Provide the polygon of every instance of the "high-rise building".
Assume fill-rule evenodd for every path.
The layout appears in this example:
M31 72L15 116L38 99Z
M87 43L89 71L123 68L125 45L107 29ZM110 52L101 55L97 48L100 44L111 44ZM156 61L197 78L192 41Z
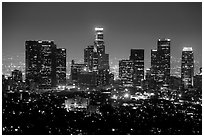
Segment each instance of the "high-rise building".
M41 52L40 50L41 56L41 61L40 76L41 76L39 88L42 89L50 89L56 85L56 54L55 56L56 48L56 44L55 46L54 41L37 41L40 43L41 47Z
M51 89L51 88L56 86L57 82L57 74L61 74L60 75L65 71L66 73L66 66L65 69L59 68L60 65L61 67L63 61L59 61L60 59L64 60L64 52L61 58L58 53L61 49L57 50L56 46L54 43L54 41L43 40L39 40L37 41L27 41L25 42L26 50L26 82L28 86L35 85L41 89ZM59 72L61 73L57 73L57 68ZM58 67L56 66L59 65Z
M56 54L56 81L57 83L55 84L60 85L66 85L66 49L62 48L58 48Z
M142 80L144 80L144 49L131 49L130 60L134 61L133 62L133 82L134 86L141 86L142 82L141 84Z
M188 88L189 86L193 86L193 82L194 70L194 60L193 51L192 47L184 47L182 53L182 57L181 70L181 74L182 84L184 88Z
M151 76L155 81L156 79L156 78L158 71L157 57L157 50L155 49L153 50L151 50Z
M25 58L26 64L25 62L26 68L25 75L26 77L26 83L29 87L34 83L38 83L38 85L41 77L40 75L41 63L41 53L40 55L41 48L40 41L26 41L25 44L26 51L25 56L26 54Z
M124 86L133 86L133 76L134 68L134 64L132 60L120 60L119 63L119 77L122 82Z
M88 47L84 49L84 62L88 67L88 68L91 72L93 69L93 63L94 49L94 45L89 45Z
M71 78L74 83L78 83L79 81L79 76L83 71L87 71L88 68L87 68L86 64L79 64L74 62L74 60L72 60L71 69Z
M95 41L94 41L94 44L96 44L98 47L99 45L104 45L104 36L103 36L103 28L102 27L97 27L95 28ZM101 47L104 51L105 52L105 46L103 48ZM104 49L103 48L104 48Z
M95 34L94 45L91 45L84 49L84 65L85 63L88 67L88 71L96 73L92 76L96 76L95 80L97 81L97 86L104 86L109 84L109 54L106 54L105 51L104 39L103 32L103 28L99 27L96 27L95 30Z
M163 86L169 86L170 74L170 39L159 39L157 45L157 56L156 54L157 62L157 67L158 67L157 71L158 83L159 81L162 85Z

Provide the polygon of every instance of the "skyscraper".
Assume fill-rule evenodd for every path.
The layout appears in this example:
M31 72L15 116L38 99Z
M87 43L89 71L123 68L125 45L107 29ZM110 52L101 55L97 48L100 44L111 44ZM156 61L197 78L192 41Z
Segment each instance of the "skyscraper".
M25 59L26 63L25 62L26 68L25 74L26 80L26 85L30 87L32 84L36 83L38 85L41 78L40 72L41 66L41 53L40 55L41 48L40 41L26 41L25 44L25 49L26 47L25 53L26 51L25 55Z
M94 44L96 44L98 46L104 45L104 39L103 32L103 28L101 27L96 27L95 30L95 39ZM104 53L105 51L105 46L104 48Z
M156 78L158 71L157 57L157 51L158 50L155 49L151 50L151 76L155 81L156 79Z
M134 64L132 60L120 60L119 63L119 77L122 82L124 86L133 86L133 76L134 68Z
M88 47L84 49L84 62L88 67L88 68L91 72L93 69L93 63L94 49L94 45L89 45Z
M56 50L56 46L53 41L39 41L41 46L41 66L40 73L41 77L40 82L40 88L45 89L49 89L54 86L55 86L56 82L56 56L55 54Z
M96 76L95 80L97 81L97 85L100 86L104 86L109 84L109 54L106 54L105 52L104 37L103 32L103 28L99 27L96 27L95 30L95 34L94 45L91 45L84 49L84 62L88 67L89 71L96 73L92 76Z
M133 82L134 86L141 86L141 83L144 78L144 49L131 49L130 61L131 59L133 62Z
M97 82L98 80L97 85L100 86L104 86L109 84L109 54L106 54L105 52L104 37L103 30L105 30L101 27L96 27L95 30L95 35L94 46L96 50L93 51L98 51L94 53L97 53L97 59L98 67L97 65L98 69L97 76Z
M56 86L57 82L56 80L60 80L55 77L61 75L63 80L64 78L64 71L66 74L66 69L65 62L64 58L66 58L66 52L61 55L60 54L63 50L61 49L57 50L56 46L53 41L43 40L39 40L37 41L26 41L25 45L26 47L26 82L28 86L35 85L36 85L41 89L51 89L51 88Z
M182 53L182 57L181 70L181 74L182 84L184 88L188 88L189 86L193 86L193 82L194 70L194 60L193 51L192 47L184 47Z
M167 86L169 85L170 75L170 39L159 39L157 45L157 63L158 71L157 69L158 74L157 72L158 82L159 82L163 85L161 86Z
M60 85L66 85L66 49L62 48L58 48L56 52L56 81L57 83L55 84Z

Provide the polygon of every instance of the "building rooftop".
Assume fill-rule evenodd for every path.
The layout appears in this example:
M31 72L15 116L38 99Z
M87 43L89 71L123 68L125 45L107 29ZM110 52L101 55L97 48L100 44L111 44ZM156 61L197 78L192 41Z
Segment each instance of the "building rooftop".
M184 46L183 51L193 51L192 47L185 47Z

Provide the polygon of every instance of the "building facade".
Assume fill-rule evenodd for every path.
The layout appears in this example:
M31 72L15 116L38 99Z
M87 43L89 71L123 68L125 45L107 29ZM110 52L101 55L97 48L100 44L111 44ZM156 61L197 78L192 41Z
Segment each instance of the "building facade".
M66 85L66 49L62 48L58 48L56 54L56 81L57 83L55 84L60 85Z
M170 39L159 39L157 45L157 53L156 57L157 61L157 72L158 82L160 82L162 86L169 86L170 76Z
M88 69L89 71L94 73L94 75L93 76L97 77L93 79L95 79L97 83L96 85L99 86L104 86L109 84L109 54L106 54L105 49L104 41L104 37L103 28L99 27L97 27L96 26L95 31L94 45L90 45L86 48L84 50L84 65L85 63L88 67Z
M71 78L73 82L77 84L78 82L79 84L79 76L83 71L87 71L85 70L89 68L85 65L87 64L79 64L74 62L74 60L72 60L71 69Z
M181 71L181 75L182 85L184 88L188 88L189 86L193 86L193 82L194 70L194 60L193 51L192 47L184 47L182 53Z
M143 79L144 81L144 49L131 49L130 60L134 61L133 62L133 82L134 86L141 86L142 82Z
M119 63L119 77L122 82L123 86L133 86L133 76L134 68L134 64L132 60L120 60Z
M26 83L28 87L30 87L34 86L35 88L44 89L50 89L56 86L57 85L57 81L61 81L57 78L60 74L60 78L61 80L61 76L63 77L62 79L64 79L64 71L66 74L66 62L65 64L63 63L67 61L66 60L66 50L64 54L62 49L58 50L54 42L55 41L42 40L38 40L36 41L26 41L25 43L26 51ZM59 54L63 53L62 54L62 55ZM65 57L65 61L64 60Z

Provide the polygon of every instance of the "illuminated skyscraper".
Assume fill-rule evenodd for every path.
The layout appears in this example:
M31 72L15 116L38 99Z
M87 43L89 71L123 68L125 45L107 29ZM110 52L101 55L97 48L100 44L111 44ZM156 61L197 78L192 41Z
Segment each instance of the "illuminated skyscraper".
M62 49L57 49L55 43L54 45L54 41L42 40L44 41L39 40L37 41L26 41L25 45L26 47L26 82L28 86L35 85L36 85L41 89L51 89L51 88L56 86L58 79L58 82L64 79L64 71L66 74L66 66L64 67L66 60L66 50L64 54ZM60 79L55 77L61 77ZM59 54L62 53L61 55Z
M26 41L25 44L26 51L25 56L26 54L25 58L26 64L25 62L26 66L26 72L25 70L26 82L27 86L31 87L30 86L34 83L38 83L36 84L38 85L41 78L40 72L41 66L41 46L40 41Z
M144 49L131 49L130 61L131 59L133 62L133 82L134 86L141 86L142 83L141 83L144 78Z
M56 44L55 46L54 41L39 41L39 42L41 46L41 51L40 49L41 56L41 60L40 77L41 77L40 82L39 88L44 89L49 89L55 86L56 82L56 58L55 54L56 50Z
M156 78L158 70L157 57L157 50L153 49L155 50L151 50L151 76L155 81L156 79Z
M157 63L157 69L158 67L157 71L158 83L159 81L162 85L163 86L169 86L170 74L170 39L159 39L158 42L157 53L156 57Z
M95 73L94 76L96 76L95 80L97 81L97 85L100 86L104 86L109 84L109 54L106 54L105 52L104 37L103 32L103 28L99 27L96 27L95 30L95 34L94 45L91 45L84 49L84 63L87 65L90 72L94 72Z
M58 48L56 52L56 81L57 83L55 84L60 85L66 85L66 49L62 48Z
M188 88L189 86L193 86L193 82L194 70L194 60L193 51L192 47L184 47L182 53L182 57L181 70L181 74L182 84L184 88Z
M94 51L94 47L95 46L92 45L88 46L88 47L84 49L84 62L88 67L88 68L91 72L93 69L93 61Z
M95 39L94 44L98 45L96 46L104 45L104 39L103 32L103 28L101 27L96 27L95 30ZM105 48L104 46L104 50L105 52Z
M134 64L132 60L120 60L119 63L119 77L121 80L124 86L133 86L133 76L134 68Z

